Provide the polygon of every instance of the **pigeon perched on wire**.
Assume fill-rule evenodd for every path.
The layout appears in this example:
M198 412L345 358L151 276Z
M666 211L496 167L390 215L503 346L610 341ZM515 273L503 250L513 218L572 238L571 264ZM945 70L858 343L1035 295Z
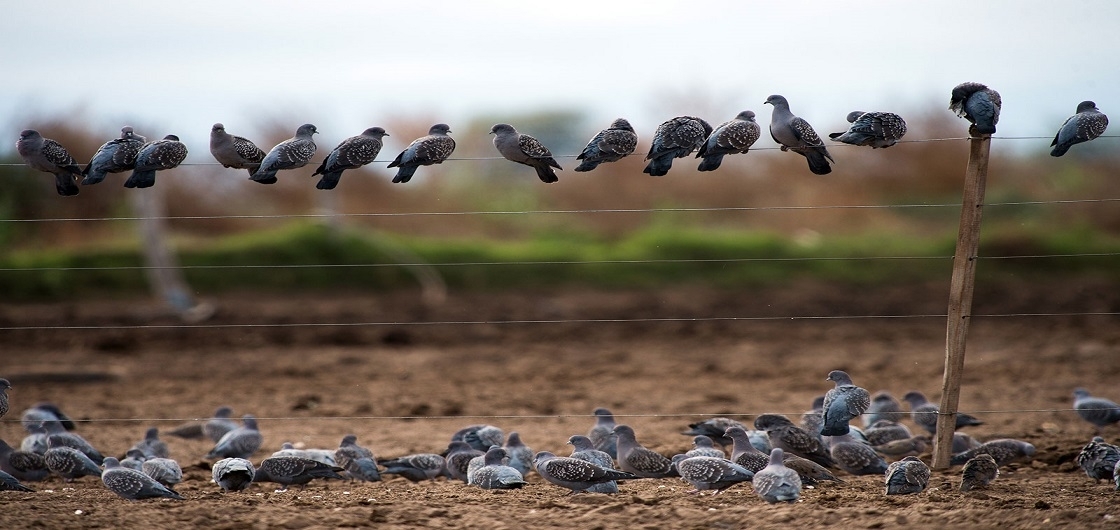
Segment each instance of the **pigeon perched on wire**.
M244 415L242 419L242 425L224 434L204 458L210 459L223 458L247 458L254 454L263 445L263 437L258 428L256 418L251 415Z
M1072 145L1089 141L1098 137L1104 133L1108 124L1108 119L1106 115L1100 112L1093 101L1084 101L1078 104L1075 114L1067 119L1057 133L1051 145L1053 149L1050 154L1055 157L1059 157L1065 154Z
M853 384L851 379L846 372L839 370L833 370L828 375L827 380L835 382L835 386L826 393L823 404L823 412L821 436L835 436L847 434L850 430L849 421L860 416L868 407L870 403L870 395L868 391Z
M185 500L182 496L161 484L151 477L142 472L122 467L117 459L113 457L107 457L104 462L105 470L101 474L101 480L108 489L122 498L129 500L138 500L152 498L167 498L179 500Z
M159 457L146 459L142 464L141 471L172 491L175 485L183 481L183 473L179 464L174 459Z
M42 426L44 422L51 421L56 421L61 425L64 430L71 431L76 429L76 423L70 418L55 404L48 402L40 402L23 411L21 417L21 423L28 432L32 432L32 426Z
M470 460L479 456L484 456L485 452L474 449L471 445L464 441L454 441L449 444L447 452L444 456L447 473L451 478L467 482L467 470Z
M752 483L754 492L769 503L786 502L795 502L800 496L802 484L798 473L783 464L783 451L779 448L774 448L771 453L766 467L755 473Z
M247 488L252 482L255 475L255 467L249 460L241 458L224 458L214 463L212 470L212 480L220 486L223 491L241 491Z
M349 473L351 477L359 480L372 482L381 481L381 478L374 455L370 449L357 445L357 435L349 434L344 437L335 453L335 460L338 466L343 468Z
M82 169L64 147L55 140L45 138L36 130L28 129L22 131L16 145L17 151L26 164L33 169L53 174L56 179L56 190L59 195L66 196L72 196L79 194L79 189L76 183L77 179L82 176Z
M471 474L468 484L477 486L483 489L519 489L526 485L523 475L515 468L503 463L509 457L507 451L501 447L493 446L485 453L482 467Z
M754 472L723 458L707 456L690 456L683 454L674 455L672 460L682 480L691 484L695 489L689 492L701 494L703 491L712 490L714 496L738 483L751 481L754 476Z
M432 126L429 130L428 135L412 141L387 167L391 168L398 167L398 171L391 182L396 183L408 183L419 166L428 166L441 163L449 158L456 148L456 142L447 134L451 132L447 124L440 123Z
M4 440L0 440L0 470L10 474L21 481L40 481L46 479L50 472L42 455L15 449L8 444Z
M732 439L726 435L727 428L736 427L741 427L744 431L748 430L746 426L740 422L726 417L715 417L699 422L689 424L689 430L681 432L682 434L690 436L707 436L713 441L723 446L732 445Z
M315 126L311 124L303 124L297 130L295 136L276 145L266 154L259 168L250 176L250 180L264 184L272 184L278 181L276 175L278 171L296 169L307 165L316 152L317 148L312 136L318 132Z
M1120 459L1120 447L1108 443L1101 437L1097 436L1084 446L1078 455L1076 461L1087 476L1095 481L1113 479L1113 471Z
M452 435L451 441L461 441L465 442L473 448L483 453L489 449L489 447L496 445L501 446L505 438L505 435L501 428L491 425L477 424L464 427Z
M999 93L983 84L975 82L964 82L952 89L949 109L973 124L970 128L974 130L975 134L995 134L1002 102ZM971 129L970 134L974 133Z
M810 169L814 174L823 175L831 172L829 161L835 162L828 152L823 142L809 123L791 112L787 99L780 95L770 95L764 103L773 105L772 119L769 128L772 138L781 145L781 150L785 151L789 150L804 156L807 160Z
M989 454L979 454L965 462L962 472L962 481L960 485L960 491L965 492L977 489L982 489L987 488L990 483L997 478L999 474L998 465L995 459Z
M157 457L166 458L169 456L169 450L167 444L159 439L159 431L157 427L151 427L146 431L144 439L134 444L130 449L137 449L143 452L146 457L151 458Z
M1032 457L1036 451L1035 447L1028 442L1012 439L998 439L989 441L973 449L953 455L950 460L950 465L962 465L975 456L981 454L988 454L992 456L999 466L1018 460Z
M863 431L869 445L876 446L882 445L893 441L909 439L914 436L909 428L902 424L887 420L879 420Z
M577 158L581 163L573 170L577 172L585 172L593 170L601 164L618 161L634 152L637 144L637 134L627 119L619 118L612 122L609 128L601 131L592 138Z
M886 148L894 145L904 136L907 130L905 121L897 114L886 112L873 112L853 111L847 115L847 120L851 125L848 130L842 133L834 133L828 134L831 140L858 146L870 146L874 148Z
M316 478L331 479L344 479L337 473L343 469L312 460L295 456L277 456L264 459L256 469L253 480L255 482L271 482L281 484L281 491L286 491L290 485L299 485L301 490L312 480Z
M515 468L524 478L532 469L532 465L535 455L529 446L522 441L518 432L510 432L507 441L503 447L509 459L508 466Z
M357 169L374 161L383 146L382 137L389 136L382 127L372 127L367 129L359 135L348 138L334 148L311 176L322 175L316 186L317 189L334 189L339 182L342 172L349 169Z
M386 468L382 473L399 475L412 482L419 482L425 480L433 480L445 473L445 459L442 455L427 453L421 453L378 462Z
M140 148L148 141L145 137L136 134L131 126L126 126L121 129L121 136L103 144L82 171L84 177L81 182L82 186L96 184L104 180L109 173L118 173L134 169Z
M915 494L925 490L929 482L931 471L927 465L915 456L907 456L901 460L891 463L888 467L885 474L885 495L898 495Z
M640 477L628 472L605 468L584 460L566 457L559 457L550 452L544 451L536 453L535 462L535 468L543 479L555 485L568 489L573 493L585 491L597 484L621 480L635 479Z
M586 461L606 469L614 469L615 462L611 456L605 452L594 448L592 441L588 437L581 435L574 435L569 438L567 443L573 446L573 452L569 457ZM585 491L596 493L618 493L617 483L612 481L595 484Z
M266 155L262 150L251 141L243 137L229 134L222 123L214 123L210 135L210 151L212 155L223 167L248 170L250 177L257 171Z
M649 478L661 478L679 476L670 459L654 451L644 447L637 441L634 430L628 425L620 424L615 427L613 431L617 437L618 463L620 469L640 477Z
M613 432L613 430L616 425L613 415L610 410L603 408L596 408L593 412L596 418L596 422L589 431L587 436L593 444L595 449L605 452L613 458L617 458L617 439Z
M937 419L939 412L939 406L929 402L923 393L915 391L910 391L902 397L909 404L911 411L911 419L918 425L932 434L936 434ZM970 415L958 412L955 421L955 428L983 425L982 421Z
M690 155L702 146L713 130L712 126L701 118L690 116L680 116L668 120L659 125L655 133L650 149L645 158L649 162L642 172L655 176L665 176L671 168L674 158L682 158Z
M715 447L712 438L704 435L698 435L693 438L693 448L684 453L686 457L705 456L716 458L726 458L726 454L722 449Z
M562 169L546 146L534 137L519 133L512 125L499 123L493 126L490 133L495 135L493 142L500 154L508 160L535 168L540 181L547 183L553 183L559 180L552 168Z
M54 445L49 441L50 447L44 455L44 459L50 471L59 475L67 482L86 476L101 476L101 468L90 457L78 450L71 447Z
M1120 405L1108 399L1092 396L1085 388L1076 388L1073 393L1074 397L1073 406L1079 416L1084 420L1094 425L1099 433L1102 428L1120 421Z
M0 491L9 491L34 492L34 490L24 485L14 476L0 469Z
M698 171L713 171L719 168L725 155L733 154L745 154L760 136L760 127L755 119L755 115L753 111L746 110L739 113L735 118L716 127L699 148L696 157L703 159L698 167Z
M835 463L827 449L818 439L792 423L787 417L776 414L764 414L757 417L754 422L755 428L766 431L770 439L772 446L813 461L825 467L835 467Z
M273 453L271 456L294 456L320 462L332 466L338 465L335 459L335 451L324 449L297 449L291 442L285 442L281 444L281 449Z
M178 136L168 134L161 140L147 142L142 146L137 154L136 161L133 172L123 185L127 188L146 188L154 185L157 171L175 168L185 160L188 151L185 145L179 141Z
M854 475L865 475L882 474L887 471L887 463L871 446L854 440L850 434L831 436L828 440L831 456L841 470Z
M871 396L871 402L868 408L862 416L862 420L865 427L869 427L881 420L885 420L897 423L902 421L906 416L901 407L901 403L896 399L887 391L879 391Z

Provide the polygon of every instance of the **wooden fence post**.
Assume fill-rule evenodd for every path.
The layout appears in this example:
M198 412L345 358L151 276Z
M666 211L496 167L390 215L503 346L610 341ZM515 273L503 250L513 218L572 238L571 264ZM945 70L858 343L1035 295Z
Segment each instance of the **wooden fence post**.
M975 281L976 265L990 151L990 135L970 135L970 153L965 177L962 208L954 258L948 310L945 365L944 369L942 393L934 443L933 469L948 469L952 453L952 444L965 356L965 348L970 320Z

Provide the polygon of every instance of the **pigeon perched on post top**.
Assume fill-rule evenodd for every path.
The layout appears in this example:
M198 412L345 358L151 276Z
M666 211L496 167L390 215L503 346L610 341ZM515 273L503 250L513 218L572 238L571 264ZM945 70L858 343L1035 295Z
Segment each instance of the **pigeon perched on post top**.
M54 174L56 178L56 190L59 195L66 196L72 196L79 194L79 189L76 183L77 178L82 176L82 170L74 159L63 146L54 140L45 138L36 130L27 129L22 131L16 145L17 151L26 164L33 169Z
M814 174L823 175L831 172L829 161L835 162L828 152L823 142L809 123L791 112L787 99L780 95L770 95L764 103L773 105L772 119L769 128L772 138L781 145L781 151L790 150L801 155L806 158L810 169Z
M963 117L974 125L969 129L974 129L976 134L986 134L990 135L995 133L1001 107L1001 98L999 93L983 84L974 82L965 82L953 88L949 108L959 116Z
M103 144L82 171L84 177L81 182L82 186L96 184L104 180L109 173L118 173L129 170L134 169L140 148L147 142L146 138L135 133L132 127L126 126L121 129L121 136Z
M713 127L701 118L690 116L679 116L666 121L659 125L655 133L650 150L644 158L650 161L642 171L653 176L665 176L672 167L673 159L686 157L702 146L707 138L712 134Z
M534 137L519 133L512 125L499 123L493 126L490 133L495 135L493 142L500 154L505 158L511 161L532 167L536 170L538 176L542 182L549 183L558 182L558 177L551 168L562 169L546 146Z
M136 158L136 164L131 175L123 185L127 188L146 188L155 185L155 176L157 171L175 168L185 160L188 152L186 147L176 135L167 135L163 139L146 143L140 149Z
M381 149L383 144L382 137L389 136L382 127L372 127L365 130L359 135L348 138L342 142L329 154L312 175L323 175L315 187L319 189L335 189L344 170L358 168L374 161Z
M427 166L435 164L440 164L451 156L456 146L454 139L449 136L450 130L447 124L440 123L432 126L429 130L428 135L414 140L387 166L388 168L399 167L397 174L393 178L392 183L408 183L419 166Z
M768 465L754 475L752 483L755 493L770 503L783 502L795 502L800 496L802 484L798 473L786 467L783 463L783 450L775 447L770 454Z
M870 146L874 148L886 148L894 145L904 136L907 130L905 121L897 114L886 112L873 112L853 111L847 115L847 120L851 125L848 130L842 133L834 133L828 134L831 140L858 146Z
M1076 113L1065 121L1051 144L1054 148L1050 154L1055 157L1059 157L1065 154L1072 145L1089 141L1095 139L1105 132L1108 124L1108 119L1106 115L1100 112L1093 101L1083 101L1076 107Z
M670 459L639 444L633 429L627 425L617 425L613 431L617 437L618 463L622 470L640 477L649 478L659 478L679 476Z
M311 124L303 124L297 130L295 136L276 145L265 156L256 172L250 176L250 180L264 184L272 184L278 181L276 175L278 171L300 168L308 164L318 148L313 140L313 135L318 132L315 126Z
M853 384L851 378L845 371L833 370L828 375L827 380L835 382L835 386L826 393L822 407L823 412L821 436L834 436L847 434L850 430L849 421L860 416L870 406L870 395L868 391Z
M886 470L885 479L885 495L900 495L920 493L927 487L931 472L930 468L916 456L907 456L901 460L890 464Z
M703 158L698 167L698 171L713 171L720 166L725 155L732 154L745 154L760 136L760 127L755 120L755 115L753 111L746 110L739 113L735 118L717 126L700 147L695 158Z
M602 163L615 162L634 152L637 144L637 135L628 120L619 118L612 122L609 128L601 131L590 140L577 159L583 161L573 171L580 172L586 172L594 169Z
M265 152L248 139L238 136L229 134L222 123L215 123L210 134L210 151L215 160L227 168L246 169L251 177L258 170L265 156Z

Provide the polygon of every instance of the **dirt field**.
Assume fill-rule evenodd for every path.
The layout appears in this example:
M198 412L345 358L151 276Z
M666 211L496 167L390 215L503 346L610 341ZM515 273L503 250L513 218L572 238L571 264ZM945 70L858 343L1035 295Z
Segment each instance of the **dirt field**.
M714 415L799 412L832 385L824 377L830 369L846 369L861 387L901 394L914 388L938 398L944 351L944 318L617 322L443 325L101 329L0 331L0 374L12 379L12 410L0 425L0 436L14 444L23 436L18 412L40 400L53 400L81 422L79 432L108 454L120 454L153 424L164 430L207 415L219 404L259 416L266 443L255 462L288 441L332 449L351 431L380 457L443 450L452 431L470 423L491 423L516 432L533 448L568 455L567 436L588 431L592 408L604 405L637 430L640 442L667 455L688 449L691 438L678 434L689 423ZM571 495L531 474L523 490L493 493L446 481L413 484L395 477L380 483L314 482L302 491L276 492L275 485L255 485L243 493L221 494L202 459L210 443L166 438L187 476L178 489L188 500L123 502L90 476L69 484L55 478L31 485L37 493L0 492L0 528L154 527L266 528L413 527L472 528L726 528L812 526L844 528L1063 528L1120 527L1120 505L1111 485L1092 483L1072 461L1094 430L1068 410L1074 386L1120 400L1120 326L1114 316L975 318L960 406L987 422L969 431L978 438L1018 437L1039 448L1034 461L1007 466L989 491L967 494L957 492L959 469L935 473L928 490L916 496L884 497L881 477L855 477L807 491L796 505L768 506L744 484L715 497L688 495L688 484L675 480L640 480L623 483L620 495ZM937 284L875 290L805 284L746 292L688 288L665 291L456 294L441 308L424 308L409 291L379 296L226 296L213 300L219 310L207 324L241 324L742 317L752 316L929 314L945 312L947 285ZM1120 311L1120 288L1106 281L1078 280L1039 286L1035 283L980 287L975 313ZM0 306L0 326L126 326L176 323L148 300ZM1109 441L1120 439L1120 427L1106 430Z

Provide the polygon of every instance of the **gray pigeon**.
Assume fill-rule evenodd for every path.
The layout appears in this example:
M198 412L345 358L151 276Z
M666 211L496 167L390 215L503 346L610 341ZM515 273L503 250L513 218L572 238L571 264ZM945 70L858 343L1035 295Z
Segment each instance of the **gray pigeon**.
M693 438L693 448L685 453L686 457L703 456L726 459L726 454L722 449L715 447L712 438L704 435L698 435Z
M885 495L902 495L919 493L925 490L929 482L931 471L927 465L915 456L908 456L901 460L890 464L886 471L885 478Z
M140 449L129 449L125 455L127 457L118 462L124 467L141 471L143 470L143 462L149 459Z
M752 483L755 493L770 503L783 502L796 502L800 496L802 483L797 472L786 467L783 463L783 451L779 448L774 448L771 453L766 467L755 473Z
M1032 457L1037 452L1033 445L1024 441L1012 439L999 439L986 442L976 448L951 456L950 465L962 465L975 456L981 454L988 454L992 456L999 466L1021 459Z
M503 448L506 452L509 459L508 466L515 468L524 478L532 469L532 463L535 457L530 447L524 444L518 432L511 432Z
M101 476L101 470L95 462L82 452L71 447L52 445L44 455L44 459L50 471L59 475L67 482L86 476Z
M820 434L823 427L823 407L825 396L822 395L814 398L810 410L802 413L799 427L800 427L808 433L820 439Z
M909 429L905 425L888 420L878 420L863 432L869 444L873 446L879 446L893 441L910 439L914 436Z
M469 443L462 441L454 441L449 444L448 449L444 456L447 473L451 478L465 482L468 482L466 474L468 466L471 459L486 454L482 451L476 450Z
M68 431L76 429L76 424L55 404L48 402L40 402L22 412L21 419L21 423L28 432L33 432L31 427L38 426L43 426L43 423L49 421L56 421L61 425L63 429Z
M188 152L186 147L176 135L167 135L161 140L147 142L140 149L136 158L136 164L131 175L124 183L125 188L145 188L154 186L156 171L171 169L176 167L185 160Z
M356 169L373 162L383 146L383 137L389 136L382 127L372 127L367 129L359 135L348 138L342 142L329 154L312 175L323 175L315 187L319 189L334 189L337 185L344 170Z
M152 498L169 498L179 500L185 500L178 493L174 492L142 472L122 467L117 459L113 457L107 457L104 462L105 470L100 474L103 484L110 490L122 498L129 500L138 500Z
M337 472L343 469L316 461L294 456L278 456L264 459L256 469L253 480L255 482L274 482L282 485L281 491L287 490L290 485L299 485L301 490L312 480L316 478L333 479L344 479Z
M174 485L183 481L183 473L181 467L175 460L161 457L156 457L145 460L142 465L141 471L169 489L173 489Z
M25 486L14 476L0 469L0 491L11 491L34 492L34 490Z
M639 477L650 478L661 478L679 476L670 459L656 452L644 447L637 441L634 430L628 425L620 424L615 427L613 431L617 437L618 462L619 468L626 472L631 473Z
M928 431L931 435L936 433L937 418L939 413L939 407L933 403L929 403L927 399L921 392L911 391L903 396L903 400L909 403L911 410L911 418L914 423ZM968 426L984 425L982 421L970 415L958 412L956 415L955 426L957 428Z
M848 374L839 370L833 370L828 375L827 380L835 382L835 387L826 393L823 405L823 426L821 430L821 436L837 436L847 434L850 430L849 421L860 416L870 405L870 395L868 391L853 384Z
M391 182L396 183L408 183L419 166L427 166L441 163L449 158L456 148L456 142L447 134L451 132L447 124L440 123L432 126L429 130L428 135L412 141L387 167L389 168L398 167L398 171Z
M843 471L858 476L884 474L887 470L887 463L872 447L864 443L855 441L850 434L831 436L828 441L832 458Z
M0 378L0 419L9 411L9 398L6 391L11 388L10 382L6 379Z
M54 140L42 137L38 131L29 129L21 131L19 139L16 144L17 151L26 164L33 169L54 174L56 178L56 190L59 195L68 196L78 195L79 191L76 181L82 172L78 164L62 145Z
M451 441L463 441L469 444L473 448L483 453L495 445L502 446L505 437L504 432L498 427L492 425L478 424L468 426L461 429L452 435Z
M611 456L605 452L594 448L592 441L588 437L580 435L574 435L569 438L568 443L573 446L573 452L569 457L589 462L605 469L614 469L615 462ZM617 483L612 481L595 484L585 491L596 493L618 493Z
M952 89L949 109L972 123L976 134L995 134L1001 107L1001 98L999 93L983 84L974 82L965 82Z
M645 158L650 161L642 171L653 176L665 176L671 168L673 159L686 157L703 146L707 138L712 134L713 128L703 119L691 116L679 116L666 121L659 125L655 133L650 149Z
M379 462L385 469L383 474L397 474L413 482L419 482L425 480L433 480L445 473L445 458L439 454L421 453Z
M605 452L613 458L617 458L617 439L614 434L613 430L616 424L613 415L610 410L603 408L596 408L593 412L596 418L596 423L589 431L587 436L594 445L595 449Z
M1091 396L1088 390L1078 387L1073 393L1074 397L1073 407L1081 418L1094 425L1099 433L1102 428L1120 421L1120 405L1110 400Z
M719 168L725 155L732 154L745 154L760 136L760 127L755 120L755 115L753 111L746 110L739 113L735 118L716 127L700 147L696 157L703 159L698 168L699 171L712 171Z
M730 427L726 433L734 440L734 448L731 460L749 470L757 472L765 468L769 463L769 455L760 451L750 440L749 433L740 427ZM844 482L826 469L813 461L791 454L783 453L783 462L785 466L793 470L798 474L803 485L808 486L815 485L822 481Z
M537 453L535 460L535 468L542 478L551 483L570 490L573 494L577 492L585 491L597 484L621 480L635 479L639 477L630 473L602 467L587 461L568 457L558 457L552 453L545 451Z
M363 481L376 482L381 480L375 457L370 450L357 444L357 435L349 434L344 437L335 453L335 459L339 467L343 468L349 473L351 477Z
M294 456L320 462L333 467L338 466L335 457L335 451L323 449L297 449L291 442L283 442L280 450L273 453L271 456Z
M897 423L902 421L906 416L901 407L901 403L896 399L887 391L879 391L871 396L871 402L863 417L863 423L866 428L881 420L885 420Z
M1117 464L1114 468L1113 473L1113 481L1115 485L1115 489L1120 492L1120 462L1117 462Z
M754 422L755 428L766 431L770 439L772 446L813 461L825 467L835 467L835 463L826 447L822 444L820 440L793 424L787 417L776 414L764 414L757 417Z
M674 455L672 460L683 481L691 483L695 489L688 493L701 493L707 490L713 490L715 495L739 483L751 481L754 476L754 472L723 458L704 456L689 456L682 454Z
M472 473L468 483L485 489L519 489L526 485L522 474L516 468L502 464L508 457L507 451L500 447L494 446L487 451L484 457L484 466Z
M835 162L828 152L823 142L808 122L792 113L786 98L780 95L772 95L764 102L773 105L772 119L769 128L772 138L781 145L781 151L790 150L806 157L810 169L814 174L823 175L831 172L829 161Z
M20 481L40 481L46 479L49 474L49 470L42 455L36 453L17 450L13 448L3 440L0 440L0 470L10 474Z
M47 429L49 434L47 435L48 447L59 447L64 446L73 448L79 450L95 462L103 461L104 455L78 434L64 431L58 421L50 421L43 424Z
M159 432L157 427L151 427L146 431L144 439L132 446L131 449L137 449L143 452L147 458L160 457L166 459L169 455L168 445L159 438Z
M847 115L847 121L852 124L846 132L828 134L831 140L858 146L870 146L874 148L886 148L894 145L904 136L907 130L905 121L897 114L886 112L873 112L853 111Z
M681 432L683 434L693 436L703 435L709 437L713 441L723 446L732 445L733 443L732 439L725 434L727 430L732 427L739 427L747 431L747 427L739 421L724 417L715 417L700 422L689 424L689 430Z
M258 170L265 156L265 152L249 140L239 136L229 134L222 123L214 123L210 135L210 151L212 155L224 168L246 169L251 177Z
M999 474L998 465L994 458L988 454L979 454L966 462L962 471L962 481L960 487L960 491L965 492L975 489L986 489L990 482L996 479Z
M873 445L872 448L880 454L894 458L898 458L908 456L917 456L929 449L931 442L928 436L914 436L904 439L896 440L892 440L879 444Z
M202 429L204 435L211 440L216 443L228 432L238 428L237 422L231 419L233 411L229 406L221 406L216 409L213 417L203 424Z
M1103 438L1096 436L1079 452L1076 460L1078 464L1088 477L1098 481L1102 479L1107 480L1113 480L1113 471L1120 459L1120 447L1105 442Z
M247 458L254 454L263 445L263 437L259 430L255 417L251 415L244 415L242 419L242 426L227 432L215 445L204 458L210 459L227 458Z
M249 460L241 458L225 458L214 463L212 470L212 480L220 486L223 491L241 491L247 488L253 480L255 473L255 468Z
M547 183L553 183L559 181L558 177L551 168L562 169L548 149L542 143L532 136L521 134L510 124L495 124L489 133L495 135L493 141L496 148L503 157L514 162L533 167L541 181Z
M126 126L121 129L121 136L103 144L82 171L84 177L81 182L82 186L96 184L104 180L109 173L118 173L134 169L136 162L136 158L141 148L147 141L145 137L136 134L131 126Z
M609 128L601 131L590 140L577 159L582 161L573 171L580 172L585 172L593 170L600 164L618 161L634 152L637 144L637 136L634 129L626 119L618 118L612 122Z
M953 437L952 446L952 452L955 453L963 452L978 447L983 444L978 440L964 433L959 432L955 432ZM929 441L933 441L931 437Z
M27 426L29 433L21 442L20 450L38 454L45 454L48 448L47 439L48 433L41 423L33 426Z
M1050 154L1055 157L1059 157L1065 154L1072 145L1089 141L1098 137L1104 133L1108 124L1108 119L1106 115L1100 112L1093 101L1083 101L1076 107L1076 114L1068 118L1063 124L1051 144L1054 148Z
M264 184L272 184L277 182L277 171L300 168L308 164L318 148L311 137L318 132L313 124L303 124L297 130L295 136L276 145L269 151L261 162L260 167L250 176L250 180Z

